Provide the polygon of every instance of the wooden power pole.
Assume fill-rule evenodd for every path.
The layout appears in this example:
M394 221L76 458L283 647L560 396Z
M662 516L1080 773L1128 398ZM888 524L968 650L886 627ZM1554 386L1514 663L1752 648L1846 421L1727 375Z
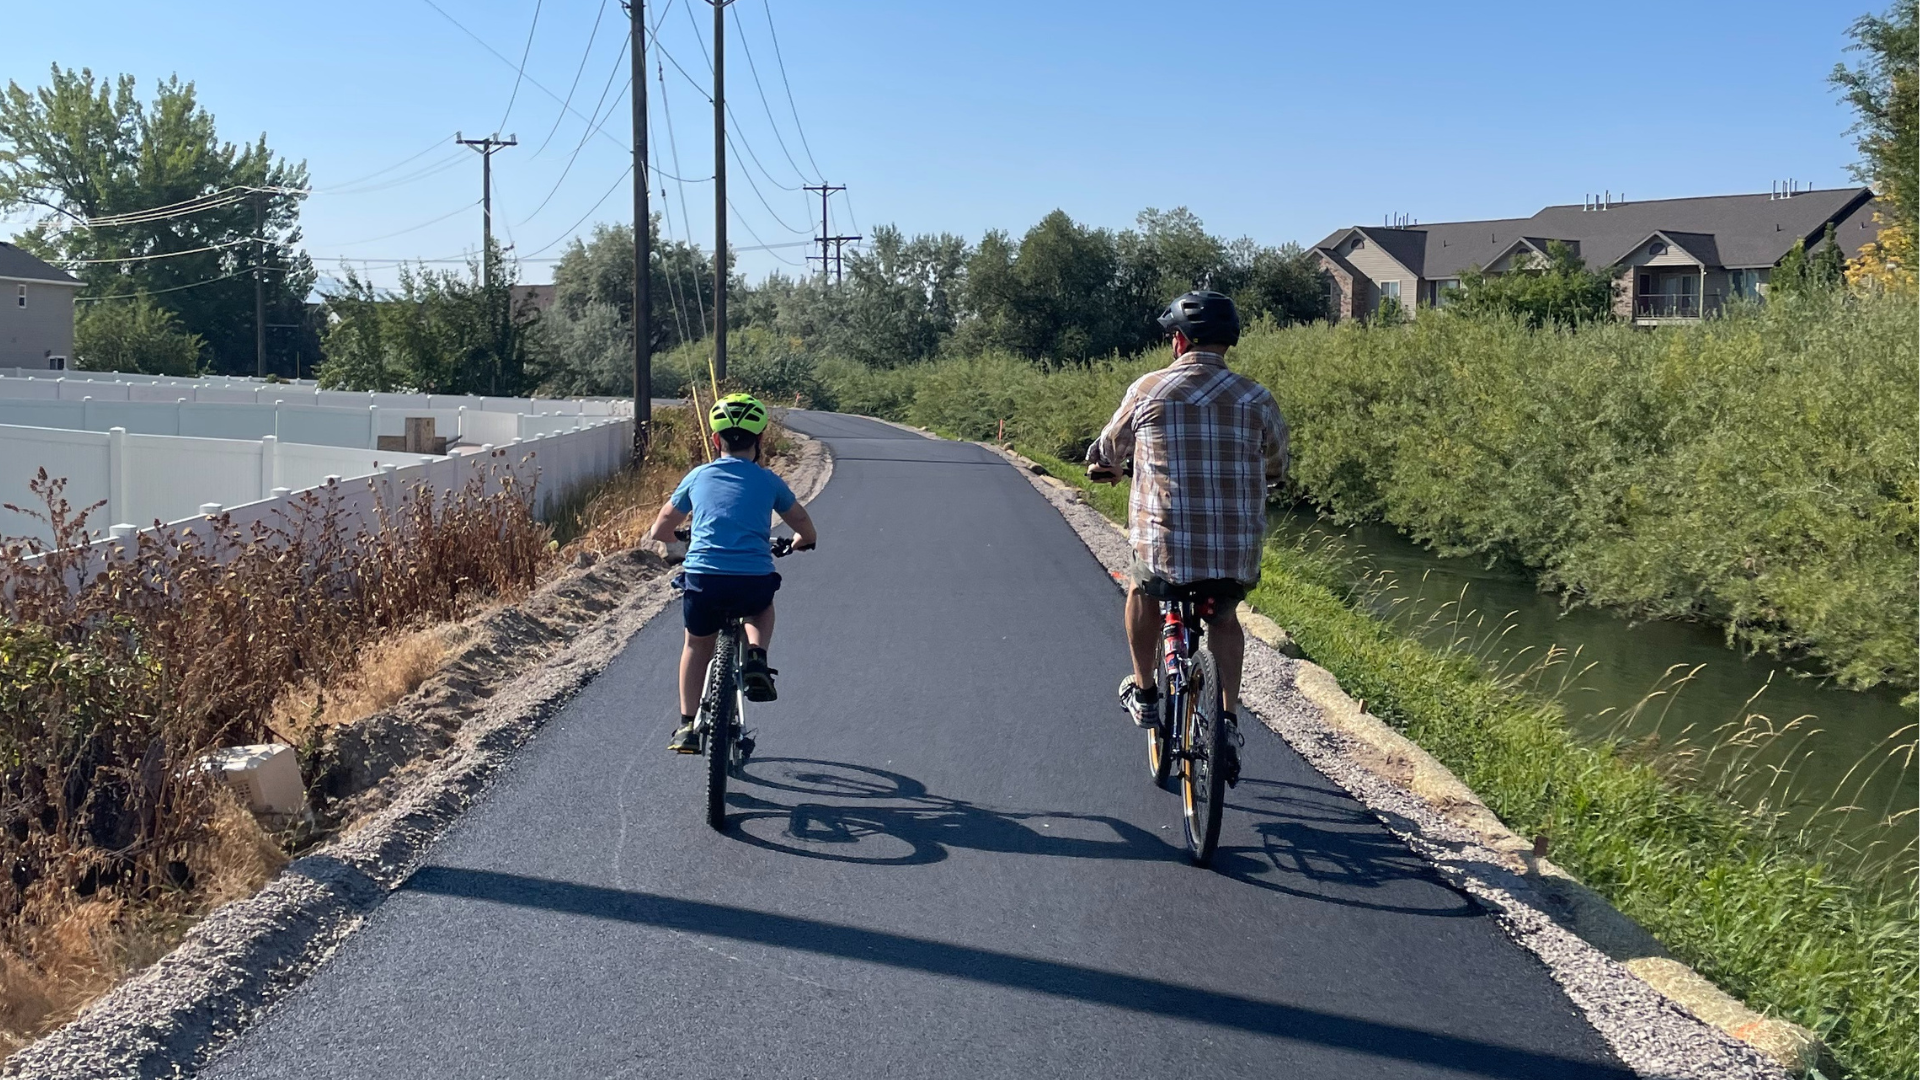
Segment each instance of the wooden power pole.
M649 202L650 174L648 168L647 94L644 74L645 52L644 0L628 0L626 4L630 17L632 80L634 247L635 271L633 301L633 459L637 466L644 455L651 435L651 308L650 303L651 225Z
M716 217L714 305L715 313L713 375L717 381L727 377L727 300L728 266L726 176L726 138L724 84L724 13L731 0L709 0L714 12L713 41L714 108Z
M501 149L518 145L516 136L510 136L505 140L498 139L497 133L480 139L466 140L456 131L456 142L465 145L481 154L483 163L483 236L482 285L484 290L490 288L491 278L490 273L493 244L491 228L491 155Z
M266 377L266 341L264 276L265 250L264 246L265 230L265 191L255 190L253 194L254 224L254 264L253 273L255 288L256 377L262 379Z

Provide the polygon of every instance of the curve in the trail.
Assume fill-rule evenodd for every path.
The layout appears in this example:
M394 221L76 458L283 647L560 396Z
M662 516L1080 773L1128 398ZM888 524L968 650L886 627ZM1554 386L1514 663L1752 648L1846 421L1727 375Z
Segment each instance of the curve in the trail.
M679 628L671 614L655 621L519 755L514 766L327 966L205 1070L212 1077L1166 1077L1626 1077L1541 967L1342 792L1257 725L1249 725L1245 780L1232 794L1215 871L1187 864L1172 796L1149 785L1141 741L1111 697L1126 663L1116 587L1057 513L1010 466L976 446L934 441L864 419L796 412L788 422L830 444L836 471L813 507L822 548L784 561L774 656L781 700L749 712L760 754L732 796L733 828L721 835L703 825L699 761L667 754Z

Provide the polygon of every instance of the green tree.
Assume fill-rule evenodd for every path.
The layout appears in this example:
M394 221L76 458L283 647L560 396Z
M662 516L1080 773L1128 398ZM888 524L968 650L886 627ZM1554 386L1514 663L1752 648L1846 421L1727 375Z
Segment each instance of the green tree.
M968 260L966 296L978 322L969 332L980 344L1004 348L1030 359L1079 362L1110 353L1131 343L1138 336L1131 329L1117 284L1119 261L1113 236L1105 230L1082 226L1057 209L1028 231L1016 247L1003 232L989 232Z
M1550 240L1545 258L1521 258L1507 273L1493 274L1474 267L1461 275L1459 288L1451 294L1450 307L1467 314L1498 314L1518 317L1531 326L1572 325L1608 318L1612 311L1613 279L1607 272L1589 269L1567 244Z
M401 268L400 286L396 292L383 292L349 269L345 283L326 297L331 322L323 343L326 358L317 373L321 385L331 388L452 394L522 394L532 389L537 371L531 359L544 328L526 312L511 307L512 270L502 262L497 247L489 253L494 263L486 286L477 261L462 271Z
M255 363L253 268L261 248L270 323L298 324L315 279L310 262L299 248L298 208L308 181L305 167L274 157L263 136L250 145L221 142L213 118L197 101L193 85L174 78L158 83L151 103L137 101L133 77L97 81L91 71L53 66L49 84L31 92L10 81L0 100L0 209L23 209L41 216L18 240L19 245L75 273L84 282L83 298L150 294L156 304L174 314L182 330L202 337L212 370L231 373L253 372ZM296 362L288 341L270 354L278 372L292 374ZM265 243L255 244L255 198L263 202Z
M1829 79L1859 116L1852 130L1863 160L1852 168L1857 178L1873 184L1885 206L1889 223L1901 226L1912 235L1920 205L1920 17L1920 0L1899 0L1882 16L1864 15L1850 27L1851 50L1867 54L1864 64L1851 68L1838 63Z
M1829 222L1821 239L1810 253L1803 239L1794 244L1769 276L1768 297L1775 298L1820 292L1838 288L1844 283L1845 259L1836 241L1834 226Z
M1329 280L1316 255L1292 241L1277 247L1260 246L1247 237L1229 244L1229 257L1234 269L1232 294L1245 322L1263 316L1282 326L1323 320L1328 316Z
M181 329L174 314L141 295L125 299L113 298L81 305L75 328L75 350L77 367L89 370L183 376L196 374L205 343L200 336Z

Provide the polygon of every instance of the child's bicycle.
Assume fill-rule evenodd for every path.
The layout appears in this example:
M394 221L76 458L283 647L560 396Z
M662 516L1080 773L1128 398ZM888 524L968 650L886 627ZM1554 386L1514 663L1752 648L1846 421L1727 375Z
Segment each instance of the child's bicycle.
M727 620L718 632L715 651L709 666L699 709L694 721L702 752L707 758L706 819L714 830L724 830L726 823L725 801L728 776L738 776L756 745L751 733L744 729L745 694L740 671L745 658L744 619L737 617ZM794 551L792 537L778 537L771 542L771 553L778 559ZM684 588L684 573L671 581L676 589Z

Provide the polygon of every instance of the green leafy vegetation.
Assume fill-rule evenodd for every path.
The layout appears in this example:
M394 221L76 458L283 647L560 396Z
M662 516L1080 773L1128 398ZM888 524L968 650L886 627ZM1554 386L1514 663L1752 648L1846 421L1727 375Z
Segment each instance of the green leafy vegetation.
M294 336L274 336L269 351L275 370L288 374L317 360L318 339L307 325L305 301L316 280L310 260L299 248L298 212L308 180L305 167L274 156L264 136L249 145L221 141L212 115L200 106L193 84L171 79L157 83L150 104L140 101L131 75L111 80L54 65L47 84L31 91L10 81L0 99L0 210L23 209L43 217L15 241L24 249L74 272L85 284L81 294L101 309L142 295L172 315L179 330L204 341L204 359L215 372L237 374L255 371L253 265L264 266L268 322L296 328ZM143 372L178 356L166 351L161 359L140 359ZM274 189L257 199L263 225L257 228L254 189ZM100 222L90 229L64 227L76 219Z
M1311 659L1332 671L1345 691L1438 758L1517 833L1551 837L1553 858L1657 936L1675 955L1757 1009L1792 1020L1818 1033L1854 1077L1889 1080L1914 1076L1920 1025L1920 974L1914 967L1916 905L1910 852L1878 862L1819 846L1817 837L1780 830L1772 818L1744 813L1704 785L1677 782L1678 763L1644 759L1627 746L1582 743L1570 732L1561 703L1536 689L1545 682L1435 650L1355 608L1341 592L1340 578L1316 551L1276 545L1269 550L1252 605L1285 627ZM1114 520L1125 520L1125 488L1090 484L1077 466L1034 448L1021 446L1051 471L1086 490L1090 504Z
M1615 282L1609 274L1587 268L1581 258L1563 241L1548 242L1546 257L1528 256L1518 258L1510 273L1490 274L1476 267L1462 274L1459 287L1448 294L1448 303L1464 313L1504 315L1519 318L1532 327L1574 325L1611 317Z
M142 295L123 300L85 305L76 321L74 344L76 364L79 369L183 376L196 374L205 345L201 336L181 329L176 315Z
M522 394L532 388L531 355L538 320L512 312L511 275L495 249L490 281L475 262L462 271L401 268L398 291L379 290L350 269L340 288L326 297L331 320L324 344L327 357L316 376L325 388L453 394Z
M1231 355L1233 365L1271 388L1294 431L1294 482L1300 495L1341 520L1384 520L1444 554L1511 558L1533 568L1570 603L1612 606L1640 616L1697 619L1724 626L1733 642L1822 664L1847 685L1915 685L1916 473L1916 310L1909 299L1825 290L1689 325L1646 331L1611 322L1537 331L1514 318L1436 312L1405 326L1255 327ZM1001 426L1024 444L1064 458L1079 458L1132 378L1166 360L1154 355L1046 370L1002 352L878 373L844 364L820 366L828 401L970 438L993 438Z

